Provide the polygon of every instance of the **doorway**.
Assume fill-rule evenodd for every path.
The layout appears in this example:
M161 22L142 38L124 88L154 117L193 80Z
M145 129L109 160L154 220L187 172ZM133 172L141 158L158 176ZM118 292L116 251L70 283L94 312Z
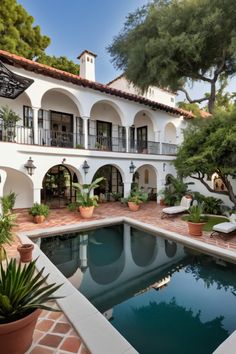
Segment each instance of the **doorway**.
M100 148L103 150L111 150L112 144L112 124L108 122L101 121L97 121L97 143L99 144L99 148Z
M63 113L61 112L51 111L51 144L52 146L67 147L73 147L73 115L71 114Z
M146 152L145 150L147 149L147 126L145 126L137 128L137 149L139 153Z

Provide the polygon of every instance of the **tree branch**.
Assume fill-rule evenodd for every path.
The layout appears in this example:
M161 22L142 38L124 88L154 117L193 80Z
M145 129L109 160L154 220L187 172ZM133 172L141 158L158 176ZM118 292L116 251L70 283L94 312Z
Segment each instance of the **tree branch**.
M198 99L191 99L191 98L188 93L184 88L181 88L177 90L184 92L183 93L185 94L186 98L189 102L190 103L200 103L204 101L208 101L206 100L210 99L206 97Z
M207 189L209 191L213 193L216 193L217 194L229 196L228 192L226 191L216 191L210 187L206 181L205 181L203 177L198 177L190 175L191 178L199 180Z

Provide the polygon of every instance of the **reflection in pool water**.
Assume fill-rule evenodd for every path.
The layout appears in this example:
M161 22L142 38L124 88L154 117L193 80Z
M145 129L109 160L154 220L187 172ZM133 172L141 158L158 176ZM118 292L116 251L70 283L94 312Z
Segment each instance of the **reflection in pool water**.
M236 329L236 282L235 269L234 265L217 264L211 257L187 250L181 245L130 227L129 225L116 225L111 227L101 228L97 230L48 237L41 240L41 249L59 269L111 322L128 341L142 354L210 354L231 333Z

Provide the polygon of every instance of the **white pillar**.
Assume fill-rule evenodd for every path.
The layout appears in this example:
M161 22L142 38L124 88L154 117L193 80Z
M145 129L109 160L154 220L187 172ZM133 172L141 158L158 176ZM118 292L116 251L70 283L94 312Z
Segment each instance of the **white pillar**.
M124 181L123 185L124 183L124 197L126 197L130 194L131 188L131 183L133 182L129 181Z
M160 154L164 153L163 152L163 149L162 144L164 141L164 130L162 129L163 130L159 131L160 147Z
M40 205L41 201L41 188L33 188L33 203L39 203Z
M125 126L126 132L126 151L128 154L129 150L129 144L130 138L129 140L130 136L130 133L129 135L130 130L130 126Z
M38 138L38 113L39 109L34 107L32 108L33 110L33 132L34 140L34 144L38 144L39 139Z
M88 121L89 117L82 117L83 121L83 125L84 137L84 148L87 149L88 149Z
M6 181L7 175L6 171L0 169L0 197L4 196L3 195L3 193L4 185ZM0 216L2 213L2 208L0 203Z

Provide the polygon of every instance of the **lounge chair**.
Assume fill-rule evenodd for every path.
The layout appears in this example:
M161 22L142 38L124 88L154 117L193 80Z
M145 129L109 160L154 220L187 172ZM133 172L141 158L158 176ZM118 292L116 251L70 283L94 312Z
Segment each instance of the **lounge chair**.
M186 198L184 195L181 200L180 205L176 206L168 207L163 209L162 212L161 218L170 217L171 217L184 212L188 210L191 204L192 200L191 198Z
M225 240L226 239L230 236L236 234L236 223L232 218L228 218L230 219L230 221L221 223L214 225L212 230L213 230L210 236L211 237L219 236L220 237Z

